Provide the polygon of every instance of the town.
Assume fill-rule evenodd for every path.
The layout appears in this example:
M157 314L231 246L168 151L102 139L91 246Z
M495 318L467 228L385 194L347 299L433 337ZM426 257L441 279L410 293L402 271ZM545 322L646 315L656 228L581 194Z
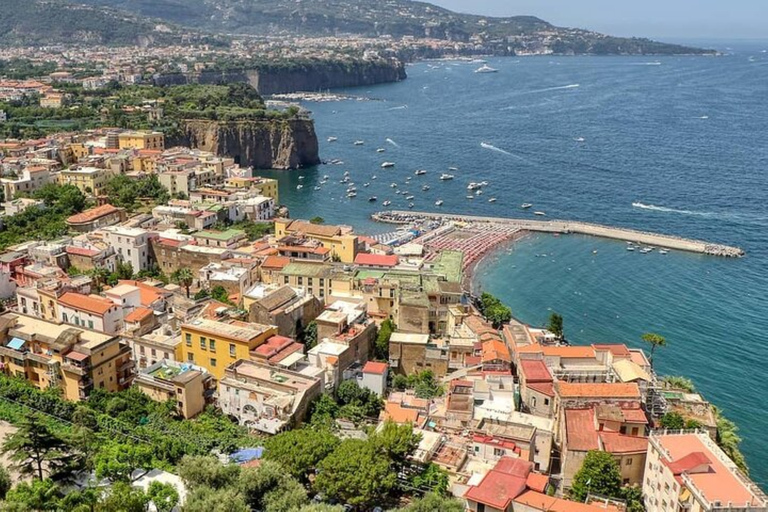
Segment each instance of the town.
M293 219L280 202L278 183L226 155L185 147L167 147L163 132L101 128L36 138L0 140L3 203L0 264L0 400L4 461L16 486L4 489L9 504L46 491L58 503L33 510L73 510L87 502L87 491L112 486L111 498L152 501L155 510L436 510L484 512L767 511L768 497L749 479L733 425L684 378L656 375L652 359L663 356L664 337L650 333L644 337L650 353L621 344L569 345L564 335L563 318L553 313L548 326L524 325L492 295L473 296L467 283L480 243L456 243L450 235L454 220L441 225L438 239L373 237L318 219ZM101 510L135 510L107 502ZM487 232L487 236L510 237L514 232ZM50 91L42 89L43 101L55 101Z

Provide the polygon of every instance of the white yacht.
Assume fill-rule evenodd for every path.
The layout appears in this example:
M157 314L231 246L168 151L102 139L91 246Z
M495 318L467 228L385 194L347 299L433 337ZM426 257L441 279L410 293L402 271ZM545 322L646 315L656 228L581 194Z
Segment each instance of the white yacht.
M659 254L665 255L668 254L669 251L666 249L660 249L659 252Z
M546 213L541 211L536 211L535 210L534 215L541 216L546 216Z
M331 142L335 142L339 139L338 138L334 136L329 136L327 140L329 143Z
M387 200L383 202L382 205L386 207L391 205L391 201Z
M391 162L383 162L381 165L382 168L390 168L395 166L395 163Z
M349 198L353 198L357 196L357 192L355 191L351 191L347 193L347 197Z
M635 247L632 245L628 245L626 248L627 251L633 252L635 251Z
M385 152L385 148L377 148L377 153L381 153Z
M488 200L489 203L494 203L498 200L494 197L490 198Z
M496 73L498 70L489 66L486 63L479 68L475 70L475 73Z
M454 179L454 175L450 174L442 173L439 179L443 181L450 180Z
M480 186L478 183L472 182L467 186L467 190L471 190L469 191L475 190L480 188Z
M398 187L397 183L391 183L390 187L392 188L396 188Z
M467 195L466 198L471 200L474 199L475 196L473 195Z
M356 140L353 145L360 146L364 145L364 141L362 140Z
M414 196L412 195L408 195L407 197L406 195L406 200L410 201L414 199Z
M423 169L418 169L420 170L416 170L414 174L417 175L423 175L427 174L427 171Z
M528 209L532 207L533 205L530 203L523 203L521 206L522 209Z
M443 200L439 200L435 202L435 206L441 206L445 203L444 202Z
M299 190L301 190L303 187L304 186L300 184L298 185L297 185L296 189Z
M428 191L430 189L429 185L425 185L422 187L422 191Z

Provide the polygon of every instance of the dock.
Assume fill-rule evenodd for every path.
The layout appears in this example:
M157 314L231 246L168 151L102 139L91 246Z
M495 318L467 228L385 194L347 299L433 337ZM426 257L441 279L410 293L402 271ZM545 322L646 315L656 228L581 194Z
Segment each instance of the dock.
M742 248L710 242L656 233L575 221L485 217L443 213L435 213L394 210L376 213L372 217L375 221L403 225L420 223L431 220L436 220L446 223L462 223L467 224L505 226L512 230L532 232L568 234L581 234L630 242L635 244L722 257L741 257L745 254Z

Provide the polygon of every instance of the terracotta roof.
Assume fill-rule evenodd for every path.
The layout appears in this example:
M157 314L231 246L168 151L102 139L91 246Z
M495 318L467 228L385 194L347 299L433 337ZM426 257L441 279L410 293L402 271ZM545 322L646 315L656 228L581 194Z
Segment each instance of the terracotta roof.
M669 463L667 465L673 473L675 475L679 475L683 473L692 471L699 468L704 465L708 466L711 462L709 458L702 452L693 452L677 460Z
M600 438L602 442L604 451L614 454L635 453L646 453L648 445L648 438L635 436L631 436L613 432L604 432L599 433Z
M537 360L521 359L519 365L520 369L525 378L526 384L538 382L552 382L553 380L551 373L543 361Z
M478 485L470 487L468 491L464 494L464 498L476 502L481 503L500 510L507 510L512 500L526 490L527 477L531 470L532 463L518 459L514 459L510 457L502 457L494 468L486 474Z
M112 301L104 298L92 296L88 296L72 292L67 292L58 299L59 304L78 310L86 311L100 315L103 315L108 312L111 308L116 307Z
M92 257L99 254L101 252L97 250L82 248L83 247L66 246L65 250L68 254L72 254L82 256Z
M535 491L544 493L546 489L549 482L549 477L546 475L532 472L528 476L526 482L527 487Z
M614 356L627 357L631 356L630 352L626 345L622 344L593 344L592 347L596 350L603 351L607 351L611 352Z
M171 293L161 289L136 280L119 280L117 284L122 285L126 284L139 288L140 292L140 301L143 306L148 307L157 301L163 298L164 295L171 295Z
M383 413L383 419L386 420L388 419L400 424L409 423L416 423L418 418L419 412L417 409L407 408L401 406L400 404L392 402L386 402Z
M398 255L381 255L365 253L359 253L353 262L358 265L381 267L393 267L397 265L399 261Z
M599 450L600 446L594 420L594 413L592 409L565 409L566 436L566 442L568 451L580 451Z
M547 512L619 512L615 506L608 504L586 504L549 496L540 492L533 490L527 490L513 499L514 502L525 506L536 511Z
M482 343L482 362L489 362L499 360L506 362L511 362L511 357L507 346L500 340L489 340Z
M316 236L331 237L340 234L341 230L338 226L313 224L308 222L297 220L295 220L286 226L286 231L293 232L300 232L310 236L314 235Z
M572 383L560 381L556 383L558 394L563 398L573 397L576 398L597 398L640 399L640 392L637 384L633 383Z
M387 363L381 362L368 361L364 366L362 371L365 373L371 373L375 374L382 375L387 371L388 367Z
M532 383L526 384L527 387L533 390L545 395L554 397L555 395L554 387L554 383L550 382L540 382L538 383Z
M647 424L648 422L646 414L642 409L636 408L627 408L622 410L623 420L628 423L636 423Z
M119 211L119 209L109 204L105 204L85 211L81 213L71 216L67 219L67 223L72 224L82 224L92 222L97 219L105 216L113 214Z
M261 265L261 268L276 269L281 269L290 263L290 258L278 256L268 256Z
M126 322L140 322L153 314L153 310L145 307L138 307L124 318Z

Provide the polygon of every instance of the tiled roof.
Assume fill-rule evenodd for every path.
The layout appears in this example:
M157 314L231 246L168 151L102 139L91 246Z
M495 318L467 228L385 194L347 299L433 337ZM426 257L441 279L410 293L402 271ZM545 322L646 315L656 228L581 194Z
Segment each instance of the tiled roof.
M364 366L362 371L365 373L371 373L375 374L382 375L386 372L388 367L387 363L380 362L368 361Z
M648 422L645 411L641 409L637 408L627 408L622 410L623 420L628 423L636 423L647 424Z
M607 351L611 352L614 356L627 357L631 356L630 352L626 345L622 344L593 344L592 347L596 350L603 351Z
M67 219L67 223L72 224L81 224L91 222L99 218L116 213L119 209L109 204L105 204L85 211L81 213L71 216Z
M627 399L640 399L640 394L638 386L634 383L572 383L561 381L556 383L558 394L563 398L604 398Z
M604 432L599 433L600 438L602 442L604 451L614 454L637 453L646 453L648 445L648 438L644 437L632 436L622 434L614 432Z
M64 249L68 254L72 254L81 256L92 257L99 254L100 251L96 250L79 247L72 246L68 246Z
M553 380L552 375L543 361L539 360L522 359L519 364L520 370L524 374L526 383L528 384L538 382L552 382Z
M536 382L534 383L527 383L526 386L531 389L545 395L555 397L554 387L554 383L550 382Z
M290 258L278 256L268 256L264 261L261 266L261 268L276 269L281 269L290 263Z
M496 339L483 342L482 347L482 363L500 360L506 362L511 362L511 357L508 349L504 342Z
M568 451L579 451L600 450L599 441L594 421L594 413L592 409L565 409L566 435L566 442Z
M464 498L501 510L507 510L511 501L526 490L527 477L531 470L532 463L518 459L513 459L509 457L502 457L494 468L486 474L477 486L471 486L468 491L464 494Z
M86 311L100 315L103 315L116 305L113 302L107 299L92 296L88 296L72 292L68 292L59 297L58 302L63 305L77 310Z
M140 322L153 314L153 310L145 307L138 307L124 318L126 322Z
M549 482L549 477L546 475L538 473L530 473L527 478L526 483L528 488L538 492L544 493L546 489Z
M512 500L527 507L527 509L544 512L619 512L615 506L608 504L587 504L563 499L549 496L540 492L532 490L527 490Z
M286 227L286 231L293 232L300 232L310 236L315 235L315 236L330 237L340 234L341 230L338 226L313 224L305 221L295 220Z
M381 255L365 253L361 253L356 256L354 263L358 265L381 267L393 267L397 265L399 261L398 255Z
M391 402L386 402L383 414L383 419L385 420L389 419L399 424L410 423L416 423L418 418L419 412L417 409L406 408L397 403Z

